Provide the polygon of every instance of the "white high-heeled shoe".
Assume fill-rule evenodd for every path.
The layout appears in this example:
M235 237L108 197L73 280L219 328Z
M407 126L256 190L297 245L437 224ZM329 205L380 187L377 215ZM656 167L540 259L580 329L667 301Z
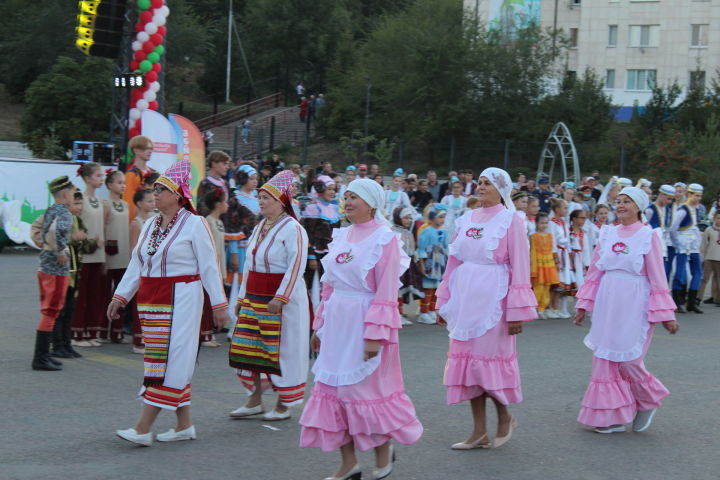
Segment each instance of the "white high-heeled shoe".
M374 468L372 480L380 480L385 478L389 476L392 472L396 458L393 445L391 444L389 448L389 460L388 464L384 467L380 468Z
M355 464L348 472L341 477L327 477L323 480L362 480L362 474L359 465Z

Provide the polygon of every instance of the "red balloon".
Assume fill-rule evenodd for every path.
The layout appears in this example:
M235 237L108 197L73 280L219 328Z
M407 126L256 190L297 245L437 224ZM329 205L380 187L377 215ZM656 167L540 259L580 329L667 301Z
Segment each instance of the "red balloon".
M141 12L139 16L139 20L144 24L151 22L153 17L153 13L149 10L148 10Z
M151 70L145 74L145 79L148 84L157 81L158 77L158 74L154 71Z
M136 32L140 32L144 31L144 24L140 22L137 22L135 26L135 30Z
M129 64L129 68L131 72L139 69L139 62L136 60L132 60Z
M156 46L161 45L163 41L164 37L161 35L157 33L156 33L150 36L150 42Z
M157 101L152 101L150 102L149 103L149 109L157 111L159 107L159 105Z
M140 62L146 59L148 54L141 50L139 50L134 53L134 59L138 62Z
M158 9L162 7L164 3L164 1L162 0L151 0L151 5L153 9Z
M155 45L150 41L146 41L142 46L142 50L147 54L148 54L154 51Z
M163 36L163 38L166 34L166 26L159 26L157 32L159 34Z
M152 71L158 73L160 72L162 68L160 62L159 62L152 64Z
M132 138L141 134L140 128L134 127L128 131L128 138Z
M131 92L131 99L133 103L142 98L143 98L143 92L139 89L133 89Z

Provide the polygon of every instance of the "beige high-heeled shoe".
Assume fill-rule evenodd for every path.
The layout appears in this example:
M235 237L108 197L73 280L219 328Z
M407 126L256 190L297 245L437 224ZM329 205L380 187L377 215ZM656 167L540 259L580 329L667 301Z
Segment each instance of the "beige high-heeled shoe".
M518 427L518 423L515 417L511 417L509 428L507 435L500 437L496 437L493 443L492 448L498 448L500 447L509 441L513 433L514 429Z
M491 448L487 433L472 442L466 443L464 442L456 443L451 446L451 449L456 450L468 450L480 448L486 449Z

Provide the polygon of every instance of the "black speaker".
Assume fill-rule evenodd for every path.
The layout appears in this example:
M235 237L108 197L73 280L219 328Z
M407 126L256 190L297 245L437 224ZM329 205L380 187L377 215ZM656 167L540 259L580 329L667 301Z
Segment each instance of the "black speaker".
M80 13L77 17L78 23L76 30L77 35L75 43L80 50L87 55L104 57L113 59L118 56L122 39L123 29L127 7L127 0L83 0L79 2Z

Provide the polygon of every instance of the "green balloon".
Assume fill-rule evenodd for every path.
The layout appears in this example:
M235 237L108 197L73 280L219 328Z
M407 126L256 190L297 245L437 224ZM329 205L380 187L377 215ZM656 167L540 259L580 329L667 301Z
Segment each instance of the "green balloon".
M142 11L147 10L150 8L151 4L151 0L138 0L137 2L138 8Z
M144 73L149 72L152 68L152 64L149 60L144 60L140 62L139 67L140 67L140 71Z
M152 52L147 55L146 59L152 63L157 63L159 60L159 56L157 53L153 52Z
M155 47L154 52L158 54L158 55L162 55L165 51L165 49L163 45L159 45Z

